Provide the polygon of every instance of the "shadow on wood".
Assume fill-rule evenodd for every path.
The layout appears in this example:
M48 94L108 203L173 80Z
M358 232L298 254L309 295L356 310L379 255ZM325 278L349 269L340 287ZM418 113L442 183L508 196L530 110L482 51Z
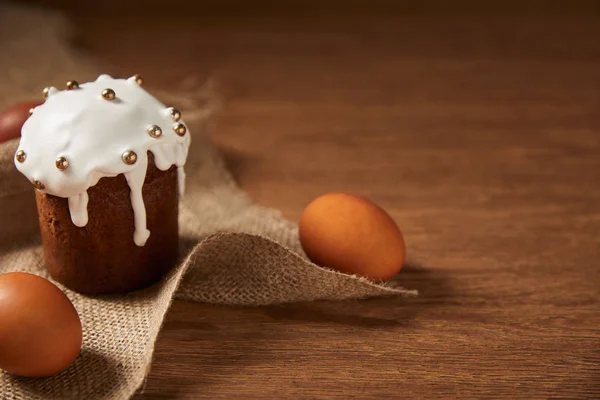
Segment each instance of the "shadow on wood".
M425 307L433 307L437 305L441 305L452 296L452 290L446 275L441 271L427 268L413 263L404 266L403 270L394 281L407 288L419 290L420 296L416 298L403 298L399 297L375 298L357 301L346 301L342 302L322 301L306 303L299 303L276 306L266 307L264 314L276 320L283 320L300 321L314 323L332 323L351 326L384 328L389 327L412 327L415 316Z

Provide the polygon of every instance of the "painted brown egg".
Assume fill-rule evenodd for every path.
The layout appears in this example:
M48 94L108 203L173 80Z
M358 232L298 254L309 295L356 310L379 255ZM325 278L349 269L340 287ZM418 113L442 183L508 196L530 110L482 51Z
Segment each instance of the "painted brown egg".
M38 101L28 102L17 104L5 110L0 113L0 143L16 138L20 136L22 126L29 116L31 110L40 104L39 100Z
M345 193L330 193L322 196L312 201L304 210L299 223L299 233L301 244L307 255L314 263L346 273L359 275L375 280L389 280L401 270L406 254L405 243L401 232L393 219L381 208L365 198Z
M66 369L78 356L82 342L82 326L76 310L65 294L57 287L47 280L32 274L16 272L0 275L0 369L20 376L31 377L43 377L53 375Z

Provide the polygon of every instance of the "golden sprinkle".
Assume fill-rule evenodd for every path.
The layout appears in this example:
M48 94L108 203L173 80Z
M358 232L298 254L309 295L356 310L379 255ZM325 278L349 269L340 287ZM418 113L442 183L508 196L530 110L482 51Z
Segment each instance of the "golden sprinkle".
M126 150L122 155L122 159L124 163L128 165L132 165L136 163L137 159L137 155L134 151L130 150Z
M156 125L152 125L147 128L147 131L150 136L154 138L158 138L161 137L162 133L162 129L158 126Z
M114 100L116 96L115 92L113 89L107 88L102 91L101 95L103 99L110 101Z
M39 181L33 178L32 183L36 189L41 190L45 189L45 185Z
M50 88L49 87L45 87L43 90L43 98L45 101L48 97L49 92Z
M34 112L34 108L30 108L29 111L29 116L31 116Z
M142 86L143 82L143 78L140 75L136 74L132 76L132 77L138 85Z
M66 158L61 156L62 157L58 157L55 162L56 168L62 171L66 170L69 166L69 162Z
M68 81L66 85L67 90L74 90L79 88L79 84L77 81L71 80L72 81Z
M27 157L26 153L22 150L18 150L15 156L16 160L20 163L24 163L27 158Z
M171 117L175 122L179 121L181 117L181 112L177 109L173 107L169 107L168 110Z
M187 130L186 129L185 125L184 125L181 123L175 123L173 126L173 131L180 136L184 136L185 135Z

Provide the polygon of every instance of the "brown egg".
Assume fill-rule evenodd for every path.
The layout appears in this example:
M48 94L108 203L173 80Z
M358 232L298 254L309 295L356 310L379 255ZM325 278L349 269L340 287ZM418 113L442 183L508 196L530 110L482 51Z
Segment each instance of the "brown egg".
M23 123L25 122L30 115L30 109L34 108L40 104L39 100L38 101L28 102L17 104L5 110L0 113L0 143L19 137Z
M381 208L367 199L355 195L340 193L330 193L322 196L312 201L304 210L299 223L299 233L302 246L308 256L314 263L346 273L359 275L375 280L389 280L399 272L405 259L406 250L402 234L393 219Z
M82 328L79 317L74 307L65 294L57 287L47 280L32 274L17 272L0 275L0 369L20 376L31 377L45 377L61 372L69 366L77 357L82 343Z

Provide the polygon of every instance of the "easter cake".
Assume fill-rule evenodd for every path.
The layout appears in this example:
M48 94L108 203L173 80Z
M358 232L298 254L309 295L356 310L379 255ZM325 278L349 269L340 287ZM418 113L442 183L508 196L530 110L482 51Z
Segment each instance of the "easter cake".
M87 294L125 292L144 287L160 278L176 263L178 255L178 201L184 190L185 182L184 168L190 143L190 134L177 109L165 106L143 88L141 78L137 75L127 79L116 79L102 74L96 81L82 84L69 80L65 90L60 91L52 87L44 90L45 102L31 111L31 115L23 125L20 144L15 156L15 165L32 183L35 188L46 268L52 277L72 289Z

